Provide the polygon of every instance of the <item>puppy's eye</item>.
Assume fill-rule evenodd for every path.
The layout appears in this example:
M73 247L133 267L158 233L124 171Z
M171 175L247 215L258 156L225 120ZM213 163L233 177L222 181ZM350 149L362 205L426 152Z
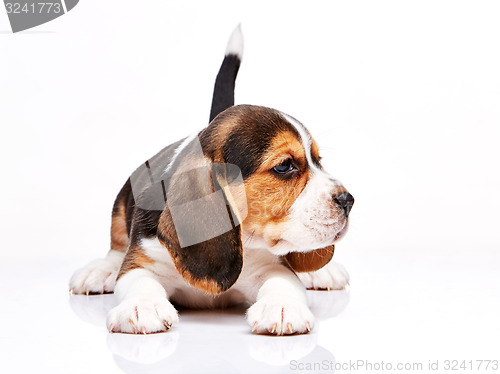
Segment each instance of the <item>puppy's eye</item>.
M291 160L289 159L286 160L280 164L274 167L273 170L274 171L279 174L285 174L291 171L295 170L295 168L293 165Z

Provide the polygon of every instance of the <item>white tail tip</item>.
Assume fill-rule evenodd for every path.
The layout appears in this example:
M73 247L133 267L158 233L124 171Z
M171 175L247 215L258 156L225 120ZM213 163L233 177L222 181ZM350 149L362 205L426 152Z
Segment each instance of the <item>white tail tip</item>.
M225 55L234 55L238 56L240 60L242 59L243 55L243 50L244 46L243 39L243 35L241 29L241 24L239 24L233 31L229 39L226 50Z

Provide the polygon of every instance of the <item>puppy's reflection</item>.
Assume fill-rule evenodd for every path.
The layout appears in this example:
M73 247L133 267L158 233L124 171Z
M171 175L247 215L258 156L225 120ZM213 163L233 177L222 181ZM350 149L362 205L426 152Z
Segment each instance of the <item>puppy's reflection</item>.
M333 354L317 344L317 334L320 329L320 321L338 316L349 302L349 291L308 291L309 305L316 318L316 326L310 334L278 337L251 334L245 318L246 305L222 310L180 310L180 323L168 332L148 335L107 334L107 344L117 365L126 373L202 373L210 372L225 373L286 373L293 372L290 362L294 360L305 362L335 361ZM84 321L104 327L107 313L115 304L114 295L82 296L71 295L70 304L75 313Z
M117 304L113 294L97 295L86 296L84 295L75 295L71 294L69 300L70 306L74 312L80 319L84 321L100 327L105 326L106 317L108 312Z

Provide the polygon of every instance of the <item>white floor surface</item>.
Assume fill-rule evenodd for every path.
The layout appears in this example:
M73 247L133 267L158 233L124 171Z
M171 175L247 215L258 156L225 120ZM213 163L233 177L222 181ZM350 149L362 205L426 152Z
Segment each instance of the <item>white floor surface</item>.
M443 250L435 253L399 253L392 251L357 254L342 253L343 262L351 272L351 288L347 291L309 291L309 298L318 323L309 335L282 337L252 335L244 317L244 308L221 311L180 311L180 324L167 333L144 336L109 334L105 326L105 314L115 303L114 295L92 296L71 296L67 290L67 282L73 270L85 263L85 258L58 259L4 260L0 266L0 284L3 327L0 332L0 350L5 373L122 373L242 373L335 372L390 372L445 372L446 360L465 361L474 368L466 372L486 372L477 368L478 360L500 360L500 278L498 274L499 254L493 251L456 252ZM439 371L429 370L429 363L439 364Z

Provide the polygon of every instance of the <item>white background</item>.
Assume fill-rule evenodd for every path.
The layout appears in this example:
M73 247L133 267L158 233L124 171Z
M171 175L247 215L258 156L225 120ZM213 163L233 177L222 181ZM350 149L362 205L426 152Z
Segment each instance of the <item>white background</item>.
M2 203L0 207L2 319L5 326L0 330L0 344L10 371L27 371L29 366L48 371L120 371L104 343L106 335L102 313L89 326L73 312L75 300L67 302L66 283L75 269L108 250L111 203L134 168L165 146L207 125L214 79L221 62L229 33L241 21L245 39L245 53L237 81L236 102L275 107L294 116L307 126L320 145L325 168L344 183L356 200L347 237L337 246L336 257L352 274L350 293L334 292L325 299L344 302L343 311L320 324L312 335L323 351L310 359L289 348L304 337L277 339L264 352L236 362L232 369L244 372L260 360L270 372L287 372L290 359L318 362L333 355L336 361L361 360L404 362L455 359L459 360L500 359L499 287L500 237L500 176L498 171L500 128L500 6L496 1L358 1L354 2L232 1L83 1L61 18L27 31L12 35L6 13L0 9L0 155ZM211 318L219 321L212 333L230 333L232 317L237 330L230 339L252 339L241 315L214 314ZM224 357L223 351L202 327L205 316L201 312L197 328L178 326L181 339L203 335L201 347ZM286 359L262 358L277 345ZM101 298L90 302L94 308L113 301ZM82 301L76 308L84 309L89 301ZM174 360L188 360L180 352Z

